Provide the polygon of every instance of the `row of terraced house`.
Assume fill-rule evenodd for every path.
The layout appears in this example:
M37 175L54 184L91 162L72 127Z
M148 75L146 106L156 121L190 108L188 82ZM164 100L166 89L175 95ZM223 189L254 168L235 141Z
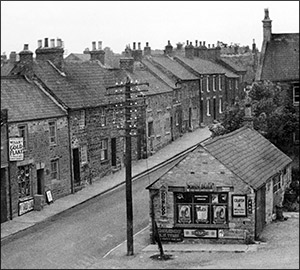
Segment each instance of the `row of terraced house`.
M102 48L102 42L92 42L92 48L75 59L74 53L65 58L62 39L46 39L39 41L35 54L29 50L28 44L24 44L24 49L17 54L18 60L14 57L1 67L1 223L32 210L41 210L46 201L52 199L45 193L50 191L54 200L75 192L94 181L100 181L103 176L113 173L124 166L124 141L123 132L116 123L121 123L120 111L115 107L122 95L108 96L108 87L123 84L127 78L133 82L149 83L137 88L141 93L143 105L136 114L138 126L137 135L132 137L132 161L146 158L184 134L208 125L221 118L226 105L234 103L235 99L243 97L245 83L244 78L246 70L237 66L221 55L221 49L217 46L206 46L204 42L187 42L184 48L174 48L169 40L162 54L153 54L148 42L141 50L141 43L133 43L132 49L127 45L117 68L105 64L105 52ZM23 145L23 151L17 151Z

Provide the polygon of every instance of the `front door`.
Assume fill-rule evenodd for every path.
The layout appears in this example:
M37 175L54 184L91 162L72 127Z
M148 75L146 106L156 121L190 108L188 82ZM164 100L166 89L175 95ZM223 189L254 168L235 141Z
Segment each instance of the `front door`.
M73 148L73 165L74 181L74 185L75 187L80 185L80 161L79 152L79 148L75 148L74 150Z
M5 168L1 168L1 223L7 221L7 193L6 186L7 188L6 181L6 170Z
M116 150L117 152L116 147L116 138L111 138L111 158L112 166L116 166Z
M188 121L189 128L192 128L192 108L189 108L189 123Z
M213 98L213 119L216 120L216 113L217 115L216 107L217 109L216 102L216 98Z
M37 172L37 194L42 195L44 194L44 169L38 169Z

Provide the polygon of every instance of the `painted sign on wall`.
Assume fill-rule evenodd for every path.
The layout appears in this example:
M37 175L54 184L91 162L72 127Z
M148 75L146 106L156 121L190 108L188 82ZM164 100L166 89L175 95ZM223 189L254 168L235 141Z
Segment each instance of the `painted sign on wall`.
M30 199L22 201L19 202L19 214L18 212L19 216L20 216L28 212L33 210L34 208L34 200L35 199L31 198Z
M13 138L9 138L9 160L12 161L20 161L24 159L23 148L23 137L17 137Z

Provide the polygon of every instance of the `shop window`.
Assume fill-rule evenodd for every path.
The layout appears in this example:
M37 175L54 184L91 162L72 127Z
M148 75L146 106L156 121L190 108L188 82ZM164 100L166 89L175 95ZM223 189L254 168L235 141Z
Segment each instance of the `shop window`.
M108 159L108 139L104 139L100 141L100 160L103 161Z
M27 125L20 125L19 127L18 125L19 135L21 137L23 137L23 148L24 150L27 149L27 145L28 137L27 139L28 135L27 130Z
M85 110L81 110L80 112L79 127L81 129L83 129L85 126Z
M210 193L194 192L196 193L190 192L192 193L174 193L176 211L175 216L176 220L175 221L176 224L190 224L194 225L197 224L201 225L216 224L228 224L228 193Z
M280 191L281 185L281 181L279 173L278 175L276 175L273 179L273 193L276 193L279 189Z
M50 145L55 145L57 142L57 137L56 126L56 122L54 121L50 121L49 124L49 135Z
M54 159L56 160L51 160L51 179L54 180L58 180L59 178L59 164L58 159Z
M20 199L31 196L31 189L30 170L30 165L26 165L24 166L19 166L18 169L17 175L19 191L19 197Z

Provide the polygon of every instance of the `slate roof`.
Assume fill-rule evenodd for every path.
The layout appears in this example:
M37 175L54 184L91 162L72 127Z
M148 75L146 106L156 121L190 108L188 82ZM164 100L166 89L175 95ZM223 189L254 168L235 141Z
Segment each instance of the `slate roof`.
M146 66L148 70L164 81L170 87L175 88L173 89L178 88L175 85L176 81L170 78L163 72L153 64L150 60L146 59L143 59L141 62Z
M299 32L294 34L272 34L271 39L266 45L266 50L262 60L262 66L261 75L257 80L283 81L295 80L299 80Z
M166 56L154 56L156 57L151 57L151 60L156 63L160 65L169 71L177 77L182 80L196 80L199 78L193 74L176 61Z
M202 146L198 146L196 149L190 152L185 156L180 159L170 170L157 180L147 187L147 189L159 189L163 183L167 183L168 186L179 187L185 186L189 183L206 184L210 182L214 183L215 186L234 186L234 182L240 179L229 170L221 163L204 149Z
M251 128L243 127L226 135L215 137L215 138L202 143L203 147L211 154L226 166L230 170L243 180L249 184L255 189L260 188L269 178L273 176L281 170L287 165L293 161L259 133Z
M247 69L242 66L239 65L233 61L228 57L223 57L221 56L220 60L230 67L238 72L241 72L246 73Z
M1 64L1 76L8 76L12 70L14 68L15 64L10 62L5 63Z
M226 74L224 75L230 78L236 78L240 77L222 66L215 63L211 61L202 59L198 57L195 57L192 59L180 56L175 56L174 59L177 59L190 67L197 72L197 73L206 75L207 74Z
M22 77L1 77L1 109L8 109L8 118L9 122L30 121L30 120L47 118L58 117L66 115L66 112L61 109L58 105L53 102L51 98L46 95L38 86L33 83L28 82L27 80Z
M90 54L76 53L72 53L70 54L63 60L68 61L89 61L90 59Z
M107 95L106 97L106 86L114 85L115 81L112 73L101 66L97 61L77 62L64 62L63 74L52 66L50 62L36 61L34 67L35 73L41 80L52 92L58 99L71 109L76 109L93 107L106 104Z

